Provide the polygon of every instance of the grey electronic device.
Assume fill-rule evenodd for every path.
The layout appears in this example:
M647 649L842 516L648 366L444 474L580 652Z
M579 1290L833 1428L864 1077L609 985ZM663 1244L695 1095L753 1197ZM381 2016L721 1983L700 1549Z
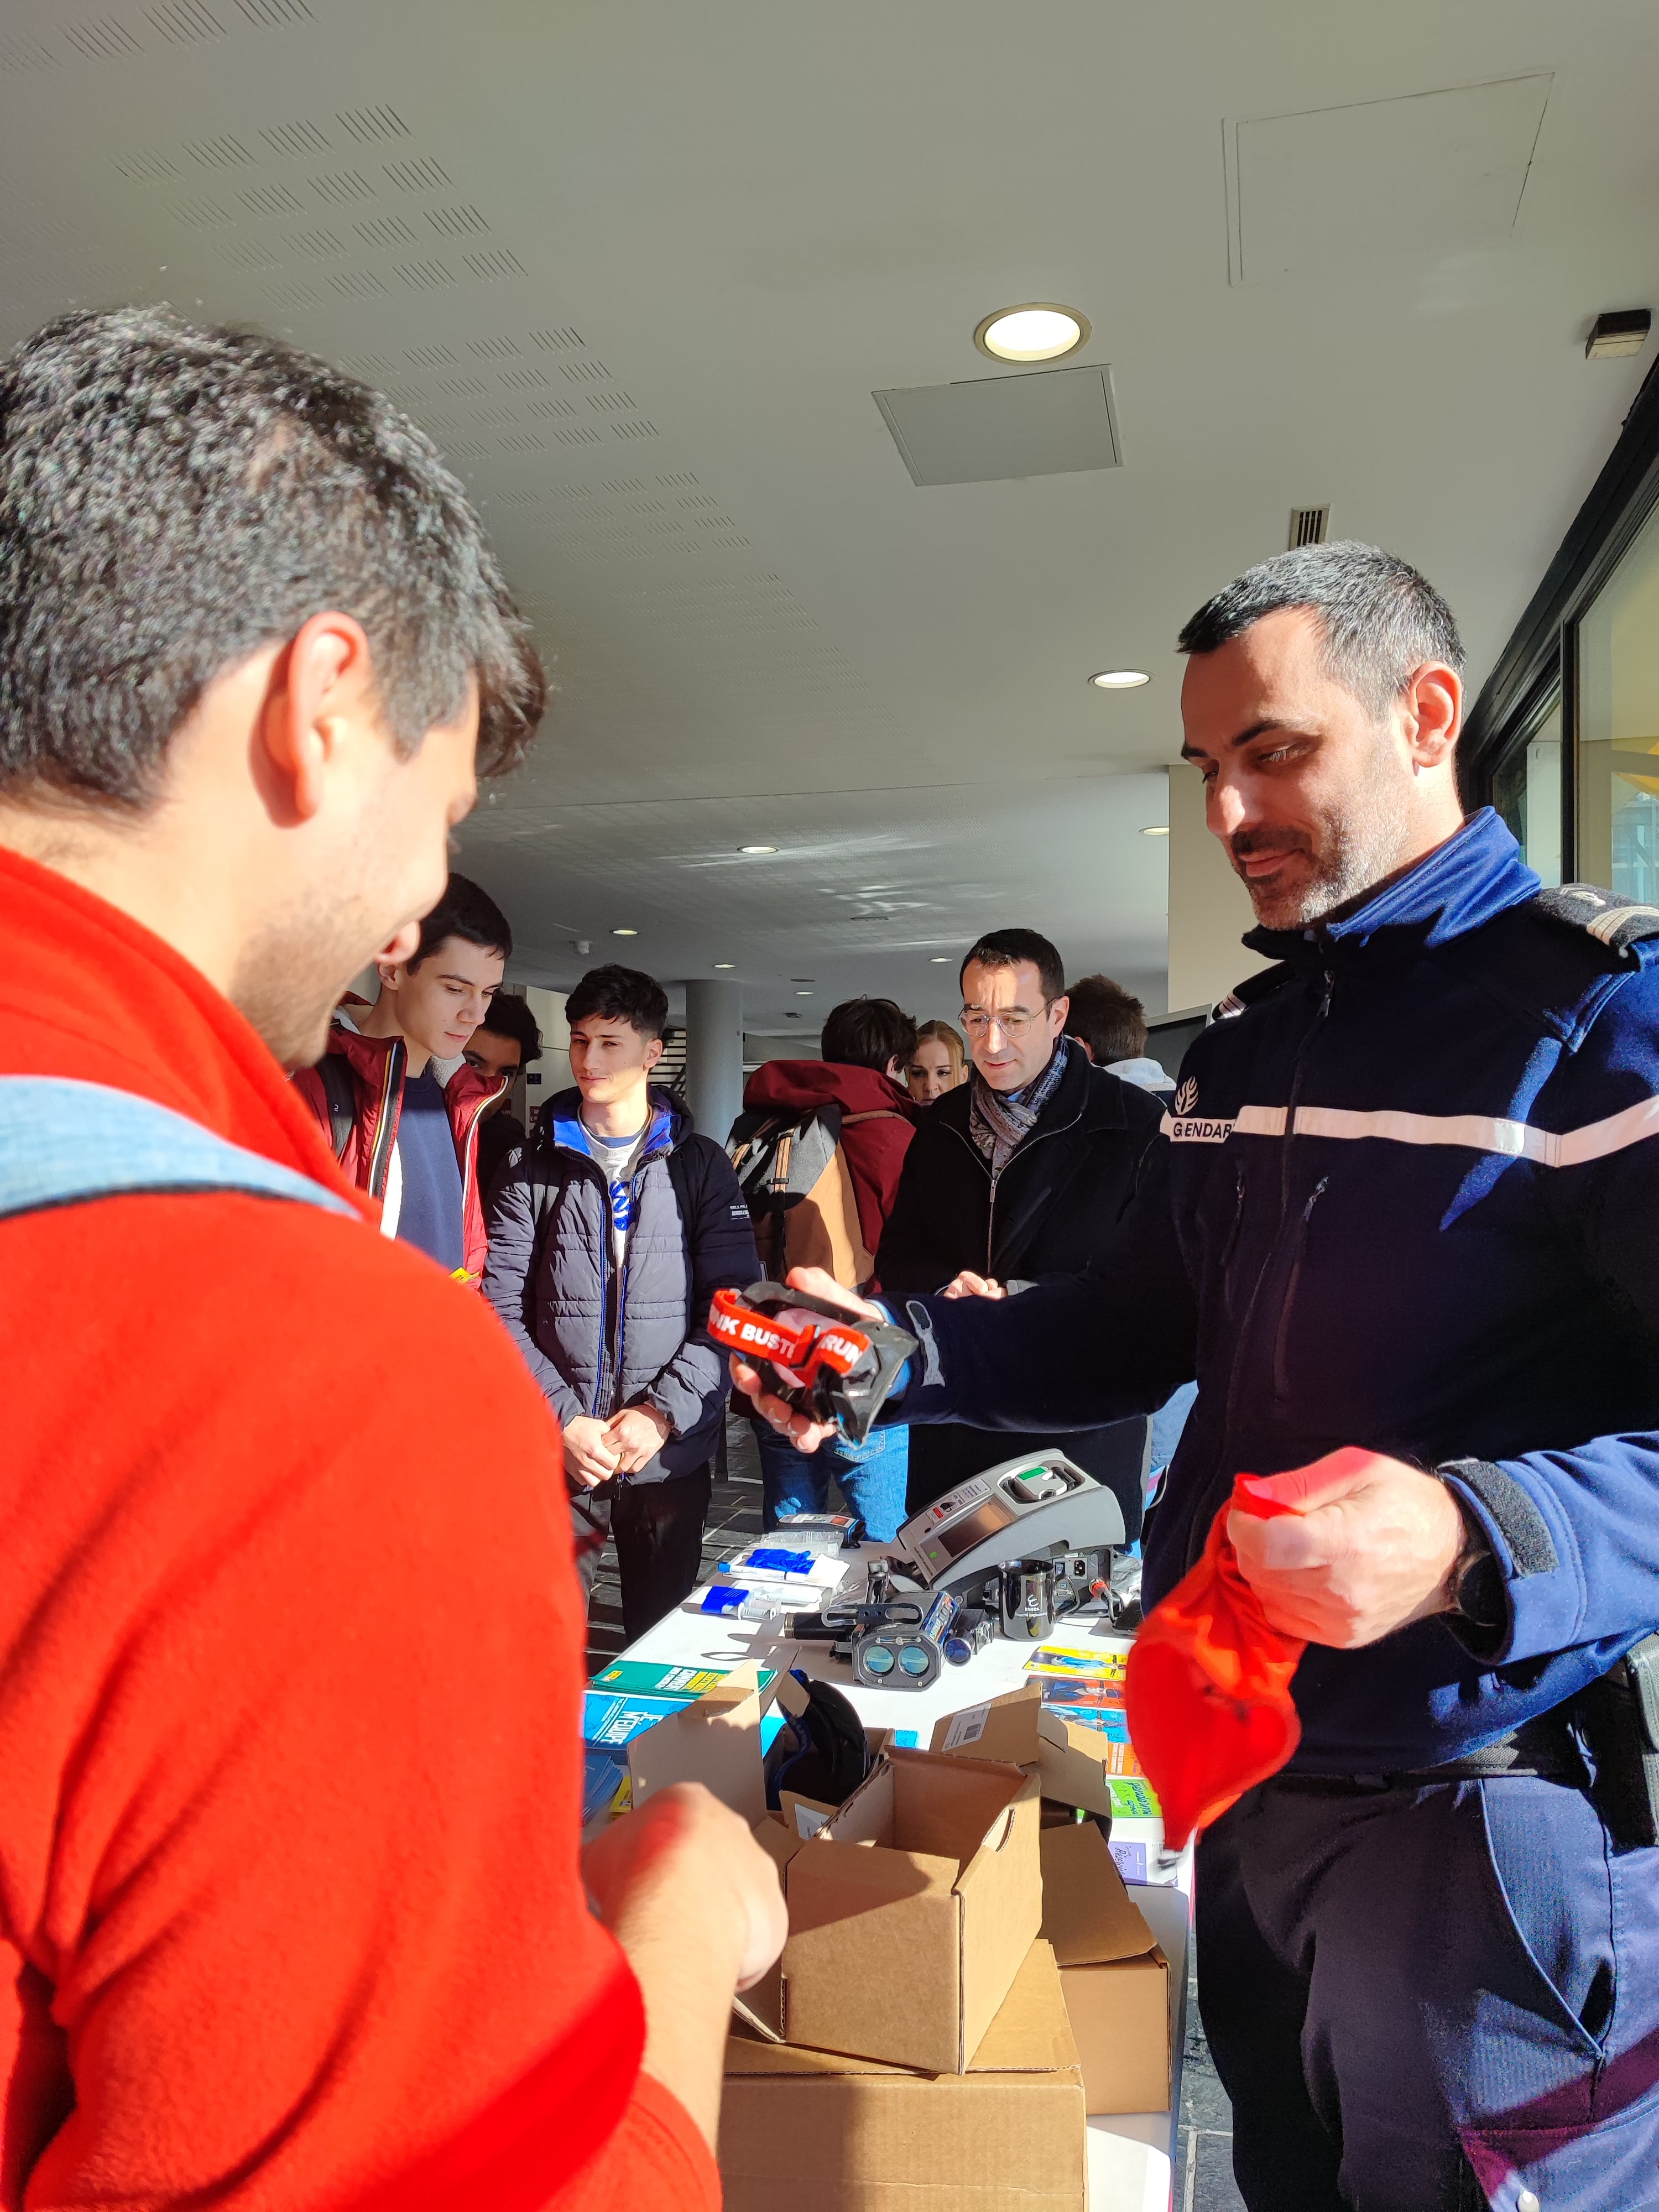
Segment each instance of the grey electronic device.
M893 1547L895 1563L928 1588L961 1593L1014 1561L1123 1546L1127 1537L1116 1496L1055 1449L1005 1461L963 1483L902 1525Z

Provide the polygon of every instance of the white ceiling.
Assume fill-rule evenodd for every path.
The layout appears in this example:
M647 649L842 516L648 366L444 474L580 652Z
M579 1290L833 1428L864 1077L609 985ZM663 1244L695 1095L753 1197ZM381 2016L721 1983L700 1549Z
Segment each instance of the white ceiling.
M1454 600L1480 680L1609 447L1648 359L1586 364L1581 342L1599 309L1655 302L1659 275L1650 119L1659 17L1647 0L1397 0L1380 9L1305 0L6 0L0 18L0 339L74 303L166 298L189 313L271 325L383 382L433 429L477 491L561 688L538 758L463 831L464 862L505 899L531 980L574 981L578 936L678 980L735 960L752 1028L781 1030L855 989L890 990L925 1015L955 1005L953 954L981 927L1023 921L1054 935L1074 971L1107 966L1162 1001L1164 920L1162 770L1178 748L1176 628L1212 588L1284 544L1289 507L1329 501L1333 533L1376 538L1419 563ZM1072 302L1094 325L1083 362L1110 366L1124 465L1015 482L915 487L870 395L994 374L969 340L989 309L1030 299ZM1144 690L1103 696L1085 678L1126 662L1153 672ZM743 842L778 843L777 860L738 860Z

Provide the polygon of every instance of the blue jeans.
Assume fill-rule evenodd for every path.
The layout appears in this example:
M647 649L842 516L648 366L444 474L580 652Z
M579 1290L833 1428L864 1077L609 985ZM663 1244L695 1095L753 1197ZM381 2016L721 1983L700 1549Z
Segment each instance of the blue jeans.
M756 1432L763 1483L763 1527L770 1532L797 1514L827 1511L830 1480L832 1474L849 1510L863 1518L869 1540L884 1542L890 1540L904 1521L908 1461L908 1431L902 1426L877 1430L859 1446L842 1441L822 1445L815 1454L805 1455L767 1424L757 1423Z

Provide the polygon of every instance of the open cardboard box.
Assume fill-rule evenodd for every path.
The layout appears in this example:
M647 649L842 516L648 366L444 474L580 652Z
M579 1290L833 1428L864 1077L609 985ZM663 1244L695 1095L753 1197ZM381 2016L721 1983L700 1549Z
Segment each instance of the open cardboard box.
M1040 1942L1032 1946L965 2072L932 2075L735 2034L728 2044L718 2150L728 2212L1085 2212L1085 2095L1052 1952Z
M765 1845L781 1863L791 1928L778 1971L738 2001L738 2015L766 2038L939 2073L963 2072L1007 1994L1037 1932L1042 1909L1036 1784L1015 1766L899 1750L890 1754L815 1834L803 1841L775 1822Z
M1104 1839L1093 1820L1044 1829L1039 1838L1043 1887L1042 1934L1058 1960L1066 2007L1080 2057L1088 2112L1092 2114L1164 2112L1170 2107L1171 2067L1168 1962L1143 1914L1131 1899Z
M749 1660L734 1668L693 1702L631 1739L627 1747L633 1807L640 1807L655 1790L678 1782L698 1782L752 1826L767 1812L761 1743L761 1721L775 1692L775 1684L761 1690L759 1662Z
M1141 1770L1129 1747L1109 1739L1101 1730L1066 1719L1062 1710L1042 1705L1041 1681L1032 1681L983 1705L942 1717L934 1729L931 1748L945 1755L1006 1759L1036 1771L1043 1797L1110 1818L1124 1808L1113 1793L1113 1780L1139 1777Z

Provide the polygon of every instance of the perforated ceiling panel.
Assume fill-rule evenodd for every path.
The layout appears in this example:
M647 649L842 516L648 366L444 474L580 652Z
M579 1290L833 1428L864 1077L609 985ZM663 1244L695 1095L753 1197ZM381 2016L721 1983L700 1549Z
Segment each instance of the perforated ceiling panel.
M795 973L896 991L924 1009L964 934L1012 920L1046 928L1073 965L1156 975L1164 917L1161 769L1178 750L1179 623L1230 574L1283 545L1289 501L1317 494L1350 533L1395 545L1449 592L1480 675L1528 599L1651 357L1584 368L1586 315L1651 293L1651 17L1613 0L1399 0L1388 10L1321 10L1199 0L1181 9L1009 9L1004 0L843 0L834 9L578 0L3 0L0 31L0 341L74 305L167 299L185 313L272 327L374 379L429 428L477 497L559 687L536 759L462 830L463 855L503 887L542 981L573 981L577 935L684 976L736 959L757 1024L797 1014ZM1123 465L915 488L869 396L981 385L1079 389L1113 363ZM1090 348L1054 372L990 371L971 333L994 307L1044 298L1073 303L1094 326ZM1231 291L1217 135L1225 116L1265 118L1233 132L1234 240L1259 265ZM1146 687L1106 695L1091 671L1145 667ZM1366 251L1412 237L1380 294ZM778 860L738 860L743 842L780 843Z

